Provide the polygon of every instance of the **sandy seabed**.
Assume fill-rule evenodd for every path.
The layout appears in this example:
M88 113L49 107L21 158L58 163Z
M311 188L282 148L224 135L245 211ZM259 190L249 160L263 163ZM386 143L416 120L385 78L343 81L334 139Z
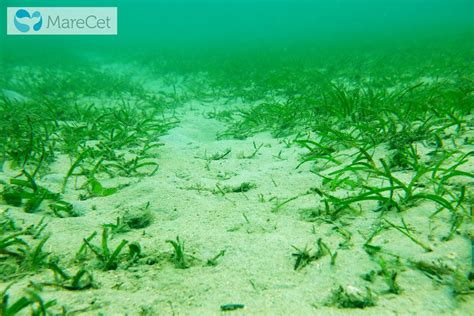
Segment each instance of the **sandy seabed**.
M417 270L406 268L398 275L398 284L402 290L400 294L386 293L388 287L380 277L370 284L360 276L381 268L367 254L362 247L378 218L378 213L366 211L362 215L346 217L336 224L307 218L318 202L315 194L306 194L311 187L322 187L322 178L311 171L312 163L306 163L297 168L305 151L297 146L286 146L282 139L273 138L269 133L261 133L243 140L217 138L226 128L226 124L205 116L212 108L223 109L242 104L214 104L193 100L175 110L180 123L159 140L163 145L157 149L159 169L155 175L138 179L117 178L104 183L109 186L126 183L126 187L113 195L80 201L72 187L65 192L64 199L76 201L74 206L83 211L83 216L66 218L47 217L46 233L51 235L44 250L60 256L61 260L71 261L85 238L95 231L100 232L103 224L114 223L117 218L146 208L152 215L151 226L114 235L110 243L115 247L122 239L139 242L147 259L140 263L124 265L110 271L93 270L97 288L73 292L54 287L46 287L42 293L44 299L56 299L60 304L85 315L139 315L217 315L223 313L238 315L406 315L468 315L474 312L474 301L468 297L464 300L454 299L447 287ZM396 230L389 230L375 238L374 243L382 245L387 252L400 257L403 262L422 260L440 260L455 268L470 263L470 241L458 234L449 242L439 243L440 236L428 237L433 230L425 219L433 210L433 204L425 203L404 214L404 218L414 229L417 235L433 247L434 252L426 252ZM326 305L332 292L340 286L360 294L369 286L374 290L375 306L362 309L342 309ZM320 238L339 254L333 265L330 256L325 256L295 271L295 249L316 248ZM60 188L64 174L69 167L68 159L58 159L40 183L53 190ZM167 240L175 240L177 236L184 241L189 267L185 269L176 268L170 259L173 250ZM21 292L31 281L38 282L51 280L52 271L42 271L23 278L10 289L12 296ZM44 214L28 214L14 207L8 207L8 214L18 222L27 225L40 221ZM244 304L244 308L229 312L220 311L223 304ZM342 246L346 240L335 228L339 225L351 234L350 243ZM230 192L243 184L250 184L246 192ZM219 160L208 160L214 153L225 153L229 153ZM5 165L1 178L16 174ZM376 158L388 155L384 148L378 148ZM398 223L400 215L395 213L387 217ZM255 150L254 144L261 147L253 158L248 158ZM328 174L336 168L329 165L322 173ZM207 261L224 251L212 264ZM435 234L447 234L443 228ZM434 221L434 228L442 224ZM346 163L351 159L349 150ZM472 159L468 171L472 172ZM0 206L6 212L7 206Z

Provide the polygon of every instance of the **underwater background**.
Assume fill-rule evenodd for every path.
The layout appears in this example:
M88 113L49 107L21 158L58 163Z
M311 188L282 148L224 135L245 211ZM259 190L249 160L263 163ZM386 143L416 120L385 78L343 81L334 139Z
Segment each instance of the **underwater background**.
M23 54L43 61L42 51L46 56L49 51L57 53L98 53L127 58L149 52L153 54L178 51L193 56L200 52L217 55L248 51L275 49L287 49L304 44L304 49L332 46L371 45L375 48L380 44L390 46L396 51L400 45L424 42L436 45L463 36L466 42L472 39L473 15L473 3L468 0L445 1L441 0L392 0L386 1L370 0L366 1L358 0L325 1L307 0L288 1L282 0L231 0L227 1L207 0L150 1L146 0L128 1L124 0L106 1L76 1L72 3L63 1L10 1L4 1L4 6L118 6L120 20L118 36L82 36L8 37L2 24L2 41L5 45L4 53L11 58ZM1 12L5 19L5 9Z
M351 314L386 315L470 315L474 310L474 232L472 222L474 175L474 0L180 0L50 1L8 0L1 3L0 19L6 22L6 7L77 6L118 7L118 36L8 36L5 22L0 25L0 315L346 315Z

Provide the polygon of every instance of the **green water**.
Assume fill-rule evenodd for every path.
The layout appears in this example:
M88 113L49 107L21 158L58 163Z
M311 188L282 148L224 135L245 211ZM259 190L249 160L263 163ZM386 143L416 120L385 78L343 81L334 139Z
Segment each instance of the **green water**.
M319 0L215 0L7 1L1 3L0 20L6 19L6 6L118 6L118 36L6 36L5 23L0 23L0 291L0 315L214 315L235 312L245 315L405 315L470 315L474 310L472 205L474 201L474 2L470 0Z
M241 51L264 52L270 49L286 49L301 45L304 50L328 46L349 50L350 45L369 45L369 49L382 45L388 45L396 52L400 45L417 43L430 44L440 44L453 38L472 43L473 27L473 3L468 0L445 1L441 0L423 1L363 1L359 0L325 1L299 0L295 1L239 0L221 1L215 0L139 1L78 1L71 3L60 1L9 1L3 2L2 6L117 6L119 11L119 35L108 37L94 36L70 37L66 36L26 37L6 37L3 24L1 31L4 58L20 58L19 62L44 59L45 55L71 53L75 54L90 53L104 54L111 58L130 59L146 53L153 55L165 51L172 55L177 51L185 51L190 59L198 53L228 55ZM4 19L5 10L1 10Z

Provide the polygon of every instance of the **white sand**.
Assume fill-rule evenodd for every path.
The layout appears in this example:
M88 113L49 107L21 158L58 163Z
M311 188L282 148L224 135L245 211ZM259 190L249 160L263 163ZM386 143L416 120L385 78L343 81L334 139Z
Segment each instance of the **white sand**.
M306 192L312 187L321 187L321 179L309 171L310 162L295 170L303 150L294 146L287 148L278 140L265 133L245 140L216 140L216 135L226 129L225 125L202 115L213 107L226 108L219 104L202 104L196 101L177 109L180 124L159 140L165 145L158 149L160 169L154 176L138 181L132 179L130 186L111 196L75 202L86 213L83 217L62 219L49 216L47 232L52 234L45 249L61 256L61 262L70 267L78 265L69 265L85 237L95 231L100 232L102 224L115 222L116 217L150 202L154 220L151 226L115 236L111 244L116 245L123 239L140 242L145 255L156 256L173 251L165 241L179 236L185 241L186 251L197 258L192 267L183 270L175 268L171 262L163 259L154 265L138 265L106 272L94 270L99 289L74 292L46 287L42 297L55 299L70 310L89 308L83 315L95 315L99 312L109 315L136 315L145 310L152 315L220 315L220 305L230 303L245 303L245 309L230 313L237 315L396 315L468 315L474 311L474 300L456 303L449 293L449 287L438 285L419 271L408 268L399 274L398 281L404 292L400 295L382 294L388 287L379 276L374 284L361 280L360 275L380 268L364 251L362 246L379 214L366 210L362 216L343 219L352 235L353 249L338 249L336 266L330 266L329 255L294 272L293 245L301 249L306 245L315 250L317 238L321 238L334 250L343 239L330 224L305 222L299 215L302 210L317 206L318 197L309 195L288 203L275 212L271 212L277 203ZM446 225L435 223L441 228L432 244L436 250L429 254L395 230L386 231L375 239L374 243L406 260L440 258L455 266L470 264L470 244L464 236L455 236L450 242L440 243L440 234L447 234ZM376 306L364 309L339 309L323 305L337 285L364 288L369 285L378 295ZM416 228L417 236L428 243L428 215L435 209L429 204L422 207L415 207L404 214L405 220ZM17 295L31 281L51 280L52 272L44 271L23 279L14 286L11 292ZM257 187L246 193L213 193L217 186L237 186L244 182L254 183ZM39 220L43 214L28 214L11 207L10 215L29 224ZM210 162L208 171L203 156L221 152L228 148L233 150L225 159ZM254 159L238 159L242 152L248 155L253 152L253 142L264 145ZM226 251L215 267L206 267L206 261L222 250ZM399 223L399 214L388 215L394 222ZM65 197L77 197L77 193L70 189ZM54 187L53 175L49 175L50 186ZM91 255L89 265L96 261ZM282 149L281 159L276 158Z

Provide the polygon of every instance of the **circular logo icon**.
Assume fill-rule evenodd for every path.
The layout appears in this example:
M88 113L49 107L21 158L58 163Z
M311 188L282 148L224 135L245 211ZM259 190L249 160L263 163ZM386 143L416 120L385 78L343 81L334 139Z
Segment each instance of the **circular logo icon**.
M36 11L31 14L27 10L23 9L19 9L16 13L14 17L14 24L18 31L25 33L29 32L31 29L36 32L40 30L42 26L43 22L41 14L39 11ZM33 25L31 28L31 23Z

